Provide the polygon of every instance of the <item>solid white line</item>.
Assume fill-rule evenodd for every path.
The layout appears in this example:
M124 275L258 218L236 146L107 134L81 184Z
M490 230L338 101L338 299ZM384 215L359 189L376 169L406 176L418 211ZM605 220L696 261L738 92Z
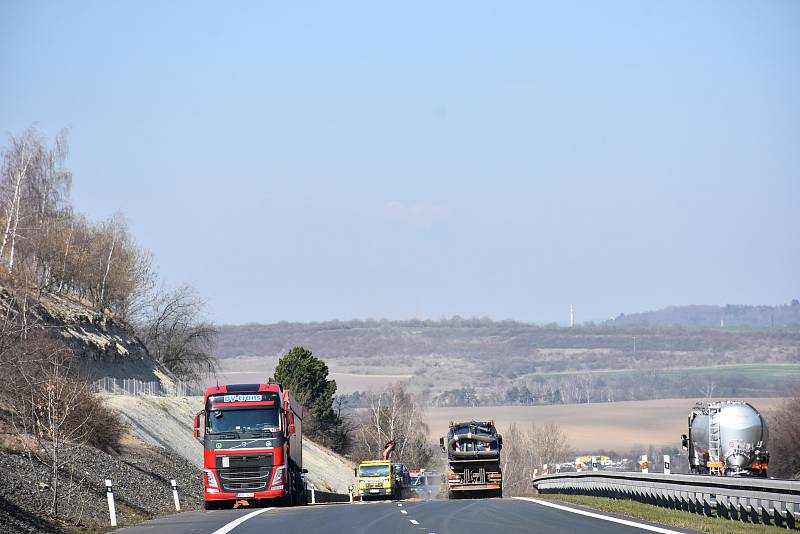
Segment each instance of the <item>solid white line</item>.
M411 519L410 522L415 525L418 525L419 523L419 522L413 519Z
M266 508L262 509L256 510L229 523L220 528L211 534L226 534L232 530L237 526L254 517L260 514L268 511L273 508Z
M591 512L575 508L564 506L534 498L520 497L512 497L515 499L532 502L540 505L594 518L616 523L662 534L683 534L678 531L668 529L636 522Z

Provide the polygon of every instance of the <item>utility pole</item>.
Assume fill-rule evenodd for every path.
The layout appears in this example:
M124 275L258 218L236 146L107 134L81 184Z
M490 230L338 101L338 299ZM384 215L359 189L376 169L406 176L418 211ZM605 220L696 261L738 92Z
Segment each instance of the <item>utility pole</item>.
M634 355L636 352L636 336L633 336L633 349Z
M574 309L573 304L570 304L569 312L570 326L570 327L574 327Z

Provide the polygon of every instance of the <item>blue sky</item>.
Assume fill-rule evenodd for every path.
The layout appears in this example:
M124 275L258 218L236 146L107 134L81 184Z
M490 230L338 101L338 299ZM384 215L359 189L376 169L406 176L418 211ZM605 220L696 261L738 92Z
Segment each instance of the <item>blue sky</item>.
M75 205L96 220L123 210L138 240L154 254L168 284L191 283L207 298L209 318L222 323L455 315L565 322L572 302L579 321L678 304L776 304L800 296L800 3L792 0L765 2L533 2L365 3L31 2L0 0L0 134L19 133L33 123L49 135L69 127Z

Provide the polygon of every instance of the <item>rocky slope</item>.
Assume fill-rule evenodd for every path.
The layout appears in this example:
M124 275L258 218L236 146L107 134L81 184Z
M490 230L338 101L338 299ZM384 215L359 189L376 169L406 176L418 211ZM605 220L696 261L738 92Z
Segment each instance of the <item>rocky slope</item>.
M41 326L57 332L78 353L83 373L93 377L135 378L146 381L161 380L167 375L151 357L146 348L134 333L131 327L107 312L101 313L71 298L57 294L17 291L14 296L8 289L0 286L0 309L11 309L13 314L25 310L28 324Z
M87 446L78 447L70 453L72 462L59 475L60 497L57 503L62 516L59 521L51 520L48 513L52 498L50 473L44 465L30 460L22 453L0 449L0 521L4 532L56 533L104 530L109 524L104 479L111 479L113 484L119 525L128 525L147 519L175 512L170 483L170 479L176 479L182 508L188 510L202 508L202 493L200 470L170 450L145 444L136 438L129 435L119 455L111 455Z

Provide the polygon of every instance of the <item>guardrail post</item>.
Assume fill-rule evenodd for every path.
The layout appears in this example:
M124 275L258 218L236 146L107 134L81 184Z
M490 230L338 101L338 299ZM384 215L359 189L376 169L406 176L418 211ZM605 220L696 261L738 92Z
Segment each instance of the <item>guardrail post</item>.
M176 511L180 511L180 505L178 493L177 489L176 480L172 478L171 482L170 480L173 494L174 502Z
M106 490L108 505L109 509L110 521L112 527L117 527L117 521L115 507L113 491L111 479L105 479Z

